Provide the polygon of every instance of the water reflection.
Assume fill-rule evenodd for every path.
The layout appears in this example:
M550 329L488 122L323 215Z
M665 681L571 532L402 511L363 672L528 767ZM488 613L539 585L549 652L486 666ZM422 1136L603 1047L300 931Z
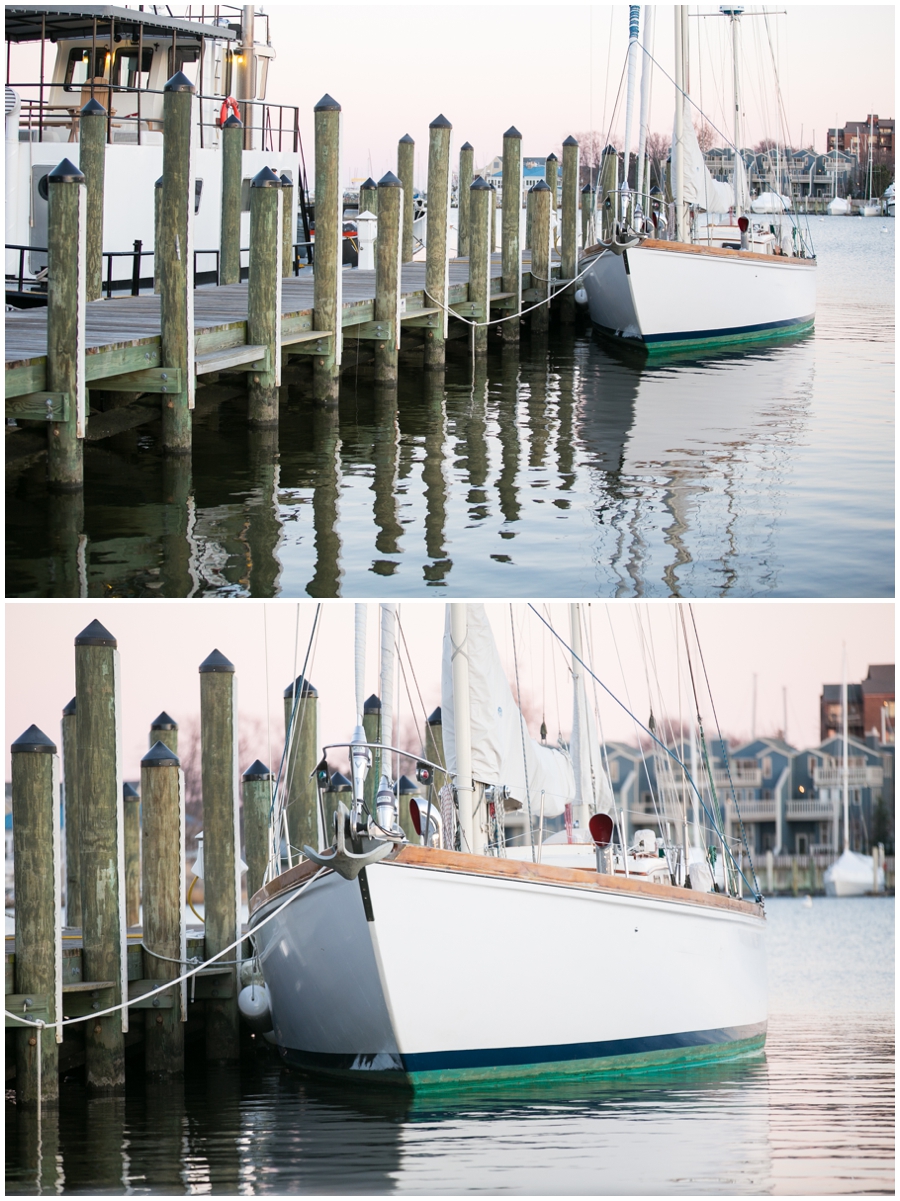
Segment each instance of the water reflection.
M344 377L339 407L316 408L296 386L282 388L280 430L247 432L244 396L224 389L198 407L192 459L163 457L153 425L88 447L85 497L47 495L40 462L10 472L7 486L8 588L11 595L234 596L421 595L436 586L457 595L736 596L877 593L886 587L890 497L882 494L891 452L875 441L841 470L806 444L840 442L846 417L822 359L839 351L816 337L714 357L689 356L658 362L613 351L583 331L575 335L535 335L475 363L462 359L435 373L405 363L398 387L376 386L362 368ZM826 521L838 542L852 543L854 571L839 571L837 556L823 563L813 537ZM870 393L874 413L891 390L888 366ZM864 505L848 497L865 486L867 469L872 481Z

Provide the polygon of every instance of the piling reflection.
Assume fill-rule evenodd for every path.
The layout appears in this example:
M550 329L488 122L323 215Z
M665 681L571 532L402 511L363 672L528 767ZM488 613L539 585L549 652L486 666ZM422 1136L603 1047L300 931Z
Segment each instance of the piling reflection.
M57 1107L44 1105L39 1116L35 1109L16 1106L13 1126L7 1121L7 1163L16 1163L16 1192L55 1194L62 1192L65 1180L60 1143L60 1115Z
M136 432L91 449L85 495L38 495L37 480L21 470L7 491L10 595L231 596L417 594L434 587L500 596L514 592L650 596L743 595L778 590L787 564L784 513L789 509L797 447L803 444L810 405L813 343L659 363L609 351L586 335L570 339L532 332L519 348L496 345L486 357L453 359L444 371L426 372L406 362L398 386L375 385L364 364L344 379L339 406L313 406L303 371L282 393L280 427L246 431L246 398L229 388L205 389L191 457L165 457L152 433Z

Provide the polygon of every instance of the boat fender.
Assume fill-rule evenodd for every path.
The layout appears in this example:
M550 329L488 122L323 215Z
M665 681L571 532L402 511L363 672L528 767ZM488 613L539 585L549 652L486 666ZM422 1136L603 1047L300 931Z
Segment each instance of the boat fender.
M242 989L238 996L238 1006L240 1014L253 1032L257 1034L264 1035L273 1029L273 1023L268 990L265 984L252 984Z
M584 288L580 288L575 291L574 296L575 302L582 307L588 304L588 296L587 292Z
M240 121L241 116L237 100L234 96L228 96L222 103L219 116L219 125L223 126L227 118L228 110L230 108L234 117Z

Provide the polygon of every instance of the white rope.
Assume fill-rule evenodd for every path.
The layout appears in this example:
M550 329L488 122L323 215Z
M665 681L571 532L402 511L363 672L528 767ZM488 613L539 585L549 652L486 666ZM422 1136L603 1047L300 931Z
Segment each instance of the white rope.
M567 281L544 299L526 308L499 318L482 322L466 319L438 299L425 292L427 299L445 310L449 315L454 317L473 328L483 328L500 324L513 319L521 317L532 311L545 305L579 280L593 267L593 258L588 265L572 279ZM545 283L553 282L535 275L534 277Z
M165 982L158 987L141 995L142 1002L187 980L237 947L249 937L254 936L260 929L277 916L328 869L321 868L311 878L302 885L276 909L253 928L210 958L173 980ZM5 1015L28 1026L36 1026L42 1029L55 1029L114 1014L128 1007L130 1002L126 1000L120 1004L79 1017L59 1020L53 1023L45 1023L39 1020L31 1020L4 1009Z

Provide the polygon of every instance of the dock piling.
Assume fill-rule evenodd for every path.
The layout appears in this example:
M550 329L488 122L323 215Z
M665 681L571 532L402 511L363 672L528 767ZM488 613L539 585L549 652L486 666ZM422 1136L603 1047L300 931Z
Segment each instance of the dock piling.
M255 426L275 426L278 422L278 390L281 380L281 313L284 188L279 177L265 166L250 182L250 257L247 330L248 344L265 347L264 364L256 363L248 373L248 421Z
M283 198L282 205L282 241L281 274L284 279L293 276L294 246L294 239L296 235L296 227L294 203L294 187L291 177L283 172L280 177Z
M140 795L127 781L123 786L122 796L124 827L125 867L125 896L126 926L133 927L140 925L141 891L141 802Z
M425 307L447 306L449 273L448 230L450 190L450 147L452 124L441 114L429 126L428 191L425 292ZM442 308L437 326L425 330L424 365L428 369L441 368L445 365L446 338L449 320L446 308Z
M89 302L101 298L103 278L103 236L105 169L108 119L107 110L92 96L81 110L79 128L79 166L86 179L87 209L87 234L85 288L85 300Z
M369 212L377 216L377 185L375 181L372 177L368 177L365 182L361 185L359 190L358 213Z
M16 915L15 997L6 997L6 1009L52 1024L62 1015L61 889L60 884L61 833L59 811L59 764L56 745L33 724L11 746L12 770L12 810ZM18 1104L29 1107L38 1105L38 1053L40 1053L40 1103L55 1103L58 1099L58 1044L62 1039L60 1030L39 1033L34 1027L23 1027L16 1031L16 1088Z
M201 765L204 847L205 948L207 957L216 955L240 936L240 909L239 784L237 776L237 745L235 667L222 653L215 649L200 666L201 736ZM221 968L216 996L206 1001L206 1059L219 1061L234 1060L239 1056L239 1031L237 1001L237 973L233 965ZM239 946L232 958L240 959Z
M459 160L458 191L458 228L457 257L467 257L469 249L469 218L470 190L474 173L474 149L468 141L461 146Z
M614 232L616 213L614 198L618 188L618 153L613 146L608 145L601 155L599 196L601 208L602 236L604 242L609 242Z
M241 185L242 181L243 124L233 113L222 126L221 145L222 194L221 209L219 279L221 285L240 282Z
M558 198L559 173L558 158L554 152L547 156L545 173L546 177L546 181L551 193L550 199L551 207L551 211L556 211Z
M382 705L379 697L373 694L364 702L363 717L363 727L368 743L376 743L381 741L382 727ZM374 812L375 799L382 770L380 751L376 750L373 753L373 762L364 784L364 800L370 812Z
M49 423L48 456L48 481L51 488L62 490L83 488L83 442L86 424L85 343L85 308L83 302L86 266L87 201L84 174L66 158L48 174L48 280L46 383L48 394L62 394L65 398L65 418Z
M80 928L82 924L81 893L81 832L82 816L78 790L77 734L76 723L76 698L73 697L62 711L61 727L63 788L65 823L66 869L66 924L70 927Z
M161 175L156 181L154 187L154 268L153 272L154 288L154 294L160 294L162 273L161 266L161 250L160 246L163 179Z
M533 185L527 189L526 198L526 203L525 240L524 244L526 249L531 249L532 241L533 209Z
M565 281L574 279L577 273L578 178L579 172L579 145L577 140L570 136L563 143L560 251L561 255L560 278ZM575 321L576 303L574 297L574 288L570 286L564 290L559 298L560 320L567 325Z
M176 756L178 753L178 723L164 710L151 722L149 738L149 747L153 747L158 740L165 744Z
M521 135L514 125L503 134L503 164L502 173L503 185L502 208L502 292L513 294L510 304L512 311L518 314L522 307L520 229L521 225L522 179ZM514 344L519 342L521 320L517 317L503 323L500 327L504 342Z
M406 134L398 141L398 162L397 175L404 192L404 212L401 247L401 263L413 261L413 210L415 141L410 135Z
M75 638L76 706L79 777L79 801L83 814L81 845L83 952L83 979L105 987L105 1006L117 1005L127 998L127 972L125 903L124 822L122 803L120 696L120 667L116 639L95 619ZM122 1091L125 1081L124 1034L128 1029L128 1009L86 1023L85 1044L87 1086L90 1092Z
M163 183L160 216L160 244L157 251L161 259L161 352L164 365L181 371L181 389L161 394L163 446L167 453L185 454L190 452L192 440L191 410L194 406L195 383L194 366L194 307L193 232L194 204L191 174L191 147L194 86L180 70L170 78L164 89Z
M400 335L401 251L407 201L401 181L389 171L378 183L378 233L375 250L376 270L376 291L374 309L375 362L374 379L381 383L396 383L398 374L398 358Z
M474 306L475 320L482 323L489 318L490 271L491 261L490 241L491 205L492 188L481 176L477 176L470 187L469 214L469 270L468 299ZM488 327L480 323L472 331L474 350L477 355L487 354Z
M587 248L593 241L593 219L594 197L593 189L590 183L586 183L581 190L581 213L582 247Z
M543 181L539 181L532 189L533 215L532 222L532 284L542 301L550 296L550 278L551 262L550 251L551 229L551 188ZM533 310L531 316L531 327L534 332L542 332L548 330L550 318L550 301Z
M141 785L144 833L143 886L143 933L145 978L155 984L177 978L187 957L186 929L183 899L186 893L184 779L177 756L163 741L157 741L141 761ZM184 1022L186 1018L185 984L170 992L159 994L160 1006L145 1011L145 1068L149 1074L174 1075L184 1071Z
M319 847L316 781L310 778L318 762L318 692L310 682L299 676L283 693L286 737L290 740L285 769L285 790L287 798L287 824L292 856L301 852L304 845ZM331 841L331 831L323 831L327 843Z
M268 861L269 847L269 823L274 775L267 766L258 759L243 773L242 782L245 857L247 864L247 895L248 901L262 886Z
M314 355L314 400L320 403L335 403L338 397L342 342L342 323L341 302L343 229L342 198L340 183L340 140L341 106L327 93L315 107L315 180L316 230L314 272L314 329L331 333L331 344L326 354Z

